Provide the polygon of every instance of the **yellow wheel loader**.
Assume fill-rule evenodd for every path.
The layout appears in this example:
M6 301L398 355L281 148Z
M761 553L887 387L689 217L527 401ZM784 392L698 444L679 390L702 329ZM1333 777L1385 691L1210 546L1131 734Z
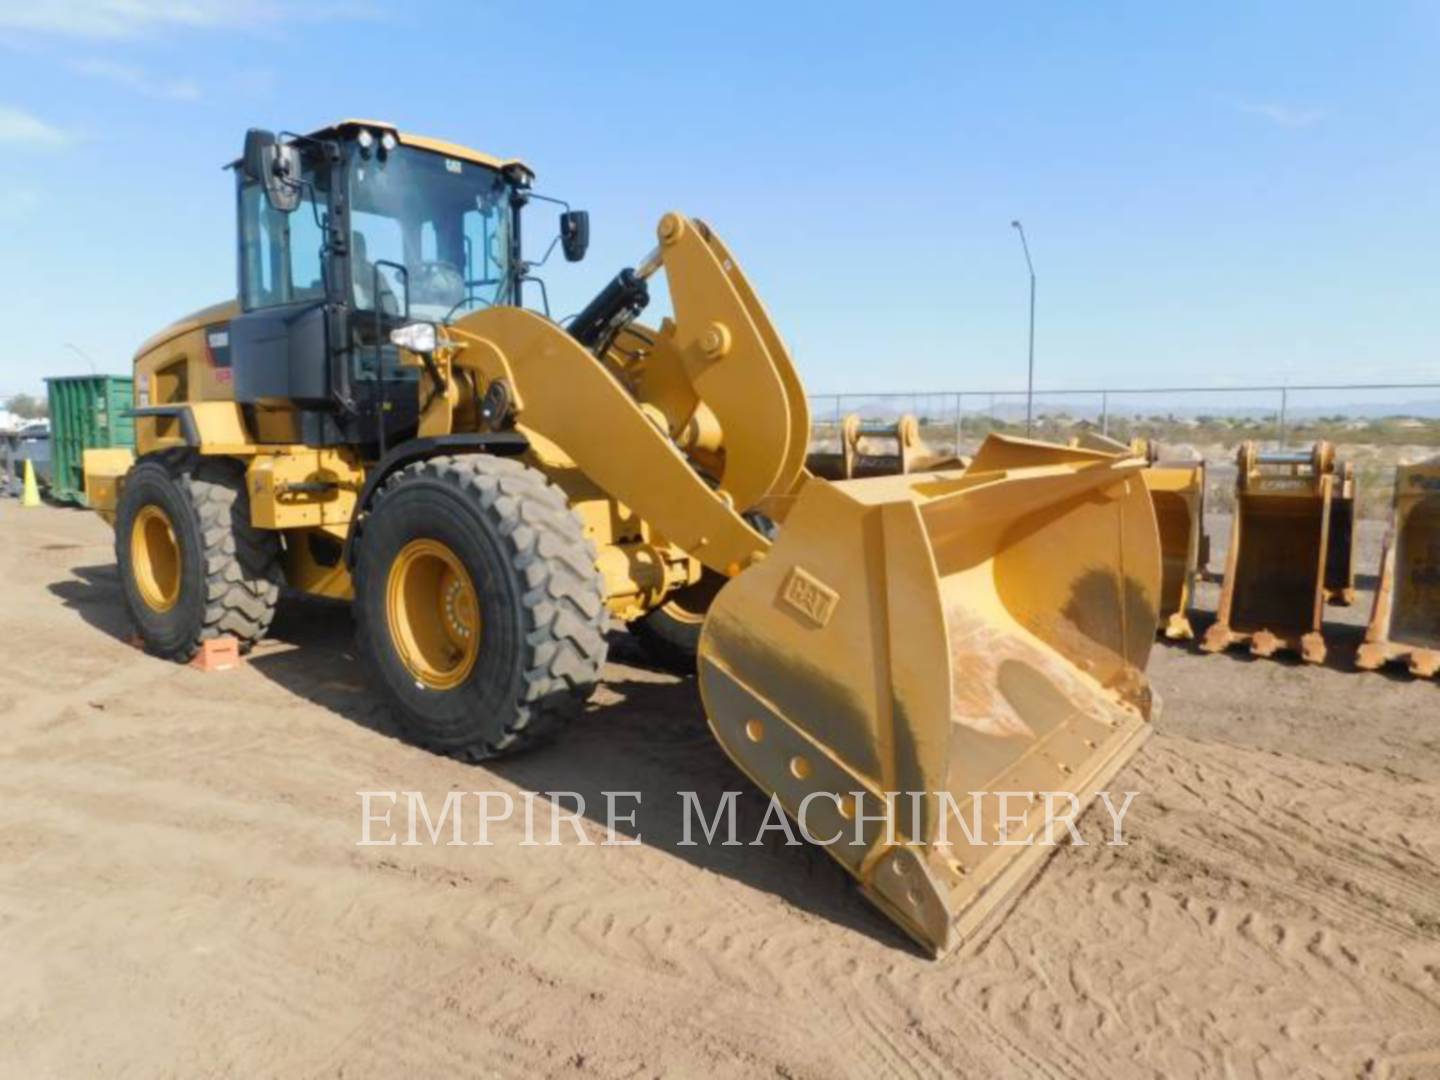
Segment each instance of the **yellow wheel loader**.
M564 324L551 319L538 265L522 257L524 208L540 201L527 166L369 121L346 121L301 137L249 131L237 173L239 296L174 324L144 344L135 359L137 450L86 454L89 501L113 524L126 601L149 651L183 660L209 638L232 634L247 649L266 633L281 587L352 601L365 663L411 740L462 759L484 759L538 742L575 717L602 673L609 627L624 623L667 658L692 664L714 734L735 762L859 880L865 893L917 940L941 952L1003 906L1043 856L1044 793L1061 793L1083 806L1148 734L1151 702L1144 675L1161 572L1155 524L1136 459L992 438L967 470L829 484L803 469L810 425L804 391L781 339L733 255L709 226L675 212L661 218L656 248ZM566 206L548 246L583 257L589 217ZM664 274L674 312L653 326L640 321L654 276ZM1035 795L1004 820L996 792ZM957 813L982 828L971 838L950 822Z

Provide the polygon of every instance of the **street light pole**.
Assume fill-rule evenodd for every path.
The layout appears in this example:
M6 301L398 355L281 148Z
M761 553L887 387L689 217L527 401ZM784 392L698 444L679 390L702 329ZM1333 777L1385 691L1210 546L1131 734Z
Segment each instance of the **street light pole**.
M1036 277L1028 248L1028 244L1022 223L1017 219L1010 222L1019 234L1029 274L1030 293L1029 298L1029 331L1026 418L1026 436L1031 437L1033 430L1034 341L1036 282Z
M91 369L91 374L96 374L96 367L94 362L90 355L76 345L70 342L63 342L63 347L73 351L88 363Z

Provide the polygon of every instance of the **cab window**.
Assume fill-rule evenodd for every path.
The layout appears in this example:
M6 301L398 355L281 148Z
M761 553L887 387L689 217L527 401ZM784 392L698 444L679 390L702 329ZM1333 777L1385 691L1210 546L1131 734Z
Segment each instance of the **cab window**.
M325 193L317 187L313 175L308 171L303 174L304 185L299 205L291 214L282 213L271 207L259 183L247 182L242 184L239 197L241 302L244 310L324 299ZM316 197L322 202L317 208Z

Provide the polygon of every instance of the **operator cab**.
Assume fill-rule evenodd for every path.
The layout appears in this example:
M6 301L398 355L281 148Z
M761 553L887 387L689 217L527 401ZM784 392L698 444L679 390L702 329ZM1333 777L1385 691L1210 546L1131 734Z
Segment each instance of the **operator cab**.
M308 135L281 135L254 130L247 133L244 156L236 162L240 315L228 327L235 397L250 414L268 413L271 423L251 423L252 430L274 433L273 441L299 441L312 446L359 444L375 454L413 434L418 421L418 368L401 366L392 333L415 324L443 325L481 307L519 304L528 269L520 254L520 210L532 196L528 166L436 140L401 133L386 123L347 120ZM583 256L586 215L567 209L560 222L567 260Z

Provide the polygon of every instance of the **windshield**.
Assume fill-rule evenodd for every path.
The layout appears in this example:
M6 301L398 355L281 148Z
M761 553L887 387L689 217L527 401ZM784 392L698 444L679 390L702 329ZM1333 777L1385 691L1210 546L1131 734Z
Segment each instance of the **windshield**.
M351 258L352 295L355 308L374 312L378 298L382 313L401 316L408 291L410 318L436 322L449 321L479 307L505 302L511 292L511 186L500 173L483 165L413 148L397 147L382 159L375 153L365 156L352 144L348 167L352 235Z

